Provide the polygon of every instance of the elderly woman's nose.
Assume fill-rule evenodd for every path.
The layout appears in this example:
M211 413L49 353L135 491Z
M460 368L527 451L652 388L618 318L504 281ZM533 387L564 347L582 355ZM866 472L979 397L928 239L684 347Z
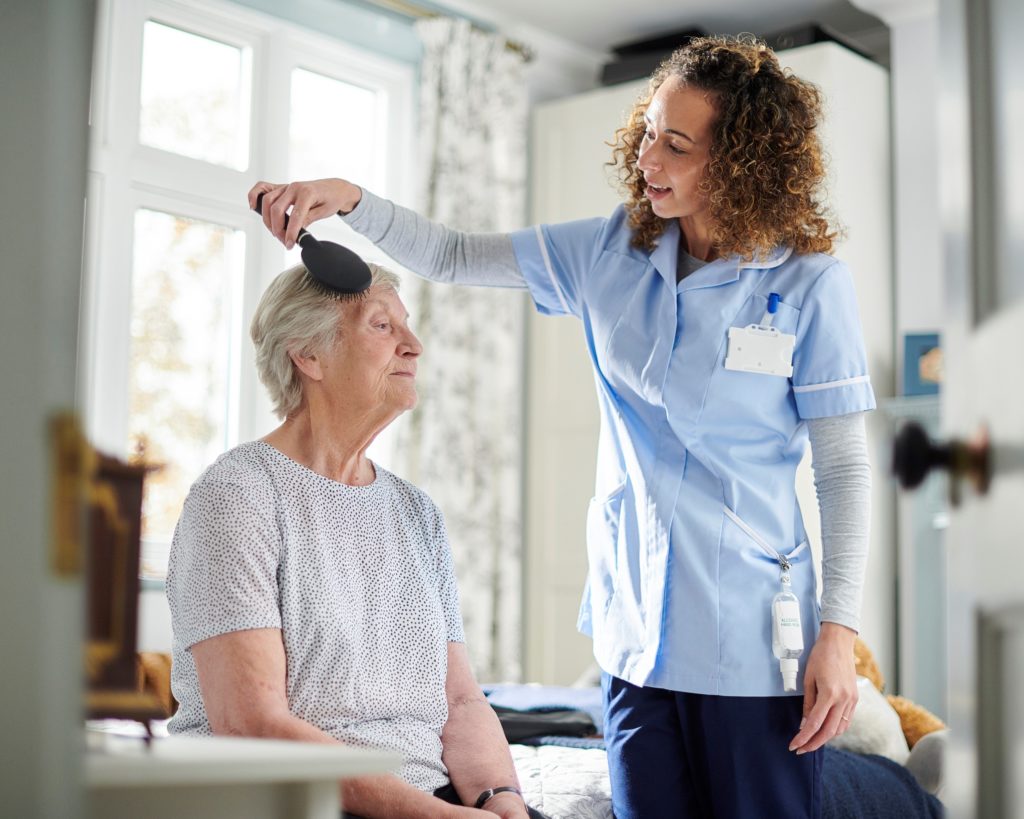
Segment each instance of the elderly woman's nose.
M417 336L409 329L403 342L403 355L417 357L422 353L423 349L422 345Z

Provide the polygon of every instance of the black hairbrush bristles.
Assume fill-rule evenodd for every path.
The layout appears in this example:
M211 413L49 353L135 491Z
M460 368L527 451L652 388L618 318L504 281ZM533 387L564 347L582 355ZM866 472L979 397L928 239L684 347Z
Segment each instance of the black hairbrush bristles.
M328 241L319 241L303 228L299 232L297 241L301 248L301 259L315 285L325 296L339 300L358 300L363 298L372 281L372 272L364 260L356 253L344 246ZM263 192L257 196L255 211L262 214ZM285 214L286 229L289 217Z

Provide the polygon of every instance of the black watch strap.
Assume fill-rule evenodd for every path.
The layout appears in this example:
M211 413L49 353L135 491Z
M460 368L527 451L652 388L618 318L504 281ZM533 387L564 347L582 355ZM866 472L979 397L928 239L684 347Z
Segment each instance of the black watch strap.
M492 788L485 790L479 795L474 805L474 809L480 809L494 796L503 792L513 792L521 797L522 793L518 788L511 786L499 786L501 787Z

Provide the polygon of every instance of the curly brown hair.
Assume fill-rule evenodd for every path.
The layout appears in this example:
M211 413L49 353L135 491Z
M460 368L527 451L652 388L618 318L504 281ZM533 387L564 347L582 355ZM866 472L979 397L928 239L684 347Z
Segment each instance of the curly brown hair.
M838 235L820 198L825 169L818 131L822 105L821 91L782 68L772 50L752 36L694 38L661 64L631 111L626 125L614 134L612 166L617 166L627 203L633 246L652 251L668 222L655 214L645 194L646 182L637 166L639 147L646 130L644 114L657 89L670 77L710 94L718 112L708 162L698 189L705 199L712 225L712 243L720 256L736 255L748 260L765 255L778 245L789 246L797 253L830 252Z

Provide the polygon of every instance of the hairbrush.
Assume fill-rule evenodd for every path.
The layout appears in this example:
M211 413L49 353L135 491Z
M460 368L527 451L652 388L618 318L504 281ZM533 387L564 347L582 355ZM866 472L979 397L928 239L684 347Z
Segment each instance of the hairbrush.
M303 227L299 232L297 241L301 248L301 259L311 278L325 296L340 300L355 300L363 298L372 281L372 273L366 262L352 250L334 242L318 240ZM263 192L257 196L255 211L262 215ZM285 213L285 229L288 225L289 215Z

